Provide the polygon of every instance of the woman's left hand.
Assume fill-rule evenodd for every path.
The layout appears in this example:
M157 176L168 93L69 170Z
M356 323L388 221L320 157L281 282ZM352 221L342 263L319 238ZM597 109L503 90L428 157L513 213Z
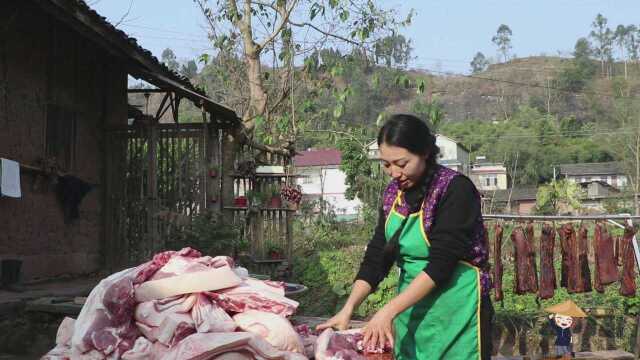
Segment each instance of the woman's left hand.
M364 337L363 342L365 347L375 347L384 348L385 343L388 342L393 348L393 327L392 323L395 316L386 305L376 313L363 329L363 333Z

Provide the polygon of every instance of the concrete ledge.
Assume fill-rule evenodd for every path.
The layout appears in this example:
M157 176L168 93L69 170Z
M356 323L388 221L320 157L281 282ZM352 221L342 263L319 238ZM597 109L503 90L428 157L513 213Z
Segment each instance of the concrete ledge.
M618 350L609 350L607 351L585 352L576 352L574 359L597 360L632 360L636 357L632 354L624 351ZM542 357L538 356L519 356L511 357L497 356L493 356L491 360L537 360L558 359L553 356Z

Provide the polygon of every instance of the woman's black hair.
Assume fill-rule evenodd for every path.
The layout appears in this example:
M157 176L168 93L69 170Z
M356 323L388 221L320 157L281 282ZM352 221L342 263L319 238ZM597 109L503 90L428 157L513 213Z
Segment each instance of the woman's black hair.
M429 128L426 123L416 116L408 114L395 114L388 119L380 130L378 136L377 141L378 145L383 144L404 148L414 155L426 156L426 169L422 180L419 184L419 193L415 200L409 203L409 214L414 213L420 210L422 203L437 169L437 160L440 150L436 143L436 138ZM384 262L389 265L395 262L399 254L399 238L410 216L406 216L399 227L386 244L384 250Z

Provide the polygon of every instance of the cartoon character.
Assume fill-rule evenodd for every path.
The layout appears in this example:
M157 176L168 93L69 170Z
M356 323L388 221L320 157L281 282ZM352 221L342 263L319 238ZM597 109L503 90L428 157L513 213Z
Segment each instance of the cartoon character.
M549 317L549 321L556 334L555 347L556 356L563 358L571 358L573 354L572 345L572 334L571 329L574 323L574 317L586 317L586 314L574 303L570 300L563 303L544 309L552 314Z

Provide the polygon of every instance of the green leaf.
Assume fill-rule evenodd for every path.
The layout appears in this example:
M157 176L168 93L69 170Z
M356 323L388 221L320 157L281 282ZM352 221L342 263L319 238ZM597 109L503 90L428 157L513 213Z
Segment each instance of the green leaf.
M205 53L204 53L200 55L198 59L199 62L206 66L208 64L209 60L209 54Z
M344 111L344 105L343 103L339 103L334 109L333 115L335 118L339 118L343 115Z
M379 74L375 73L372 78L372 85L374 89L376 89L378 88L380 83L380 79Z
M254 121L255 125L256 129L257 128L264 124L264 117L261 115L257 115L259 116L256 116Z
M417 90L417 94L423 94L425 89L425 81L421 79L418 84Z
M347 10L344 10L340 13L340 17L341 21L346 22L348 20L349 16L349 12Z
M342 75L343 73L343 67L340 65L336 65L332 67L330 72L332 76L337 77Z

